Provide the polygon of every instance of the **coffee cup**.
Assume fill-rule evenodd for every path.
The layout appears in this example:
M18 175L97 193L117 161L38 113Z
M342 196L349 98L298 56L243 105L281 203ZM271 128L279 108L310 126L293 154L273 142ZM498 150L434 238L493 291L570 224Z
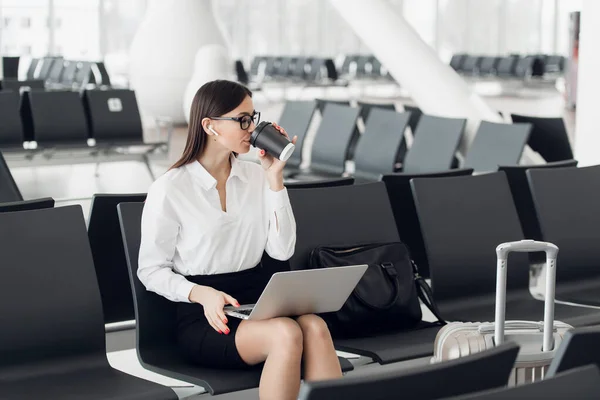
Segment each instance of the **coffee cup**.
M287 161L295 149L295 145L291 141L272 125L272 123L267 121L263 121L259 123L251 134L250 143L253 146L264 150L268 153L282 161Z

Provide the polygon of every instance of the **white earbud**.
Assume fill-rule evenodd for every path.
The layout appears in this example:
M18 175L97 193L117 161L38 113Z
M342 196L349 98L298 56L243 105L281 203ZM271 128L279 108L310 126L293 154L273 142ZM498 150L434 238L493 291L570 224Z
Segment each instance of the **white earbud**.
M213 129L211 125L209 125L208 128L215 136L219 136L219 134Z

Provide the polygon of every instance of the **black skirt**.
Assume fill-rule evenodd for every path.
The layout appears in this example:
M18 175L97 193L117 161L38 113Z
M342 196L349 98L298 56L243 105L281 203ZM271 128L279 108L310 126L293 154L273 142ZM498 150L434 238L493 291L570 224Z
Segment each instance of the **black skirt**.
M246 369L251 367L243 361L238 352L235 343L235 336L241 319L229 316L227 326L230 330L229 334L219 334L209 323L204 314L203 306L195 303L181 303L177 307L177 335L179 347L184 357L192 363L206 367L228 369ZM199 285L208 286L228 294L237 299L240 304L255 304L270 278L260 265L251 269L233 273L209 275L185 276L188 280Z

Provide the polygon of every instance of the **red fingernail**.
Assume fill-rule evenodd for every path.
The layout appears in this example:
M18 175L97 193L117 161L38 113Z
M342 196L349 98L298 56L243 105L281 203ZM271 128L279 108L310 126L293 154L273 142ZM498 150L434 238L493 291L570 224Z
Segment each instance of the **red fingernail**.
M219 329L218 332L219 334L223 334L222 333Z
M228 330L224 332L226 333L225 334L227 335L231 332Z

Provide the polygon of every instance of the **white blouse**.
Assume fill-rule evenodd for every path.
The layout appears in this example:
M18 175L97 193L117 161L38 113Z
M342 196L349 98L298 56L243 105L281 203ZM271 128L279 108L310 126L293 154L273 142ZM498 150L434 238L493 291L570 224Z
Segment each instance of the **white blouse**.
M216 179L197 161L182 167L170 170L154 182L149 189L142 218L138 273L138 277L148 290L155 292L173 301L189 302L188 296L194 284L186 279L186 275L203 275L236 272L258 266L264 250L274 259L287 260L293 255L296 241L296 224L286 188L276 193L270 189L264 170L259 164L238 160L232 156L232 168L226 184L226 212L222 211Z

